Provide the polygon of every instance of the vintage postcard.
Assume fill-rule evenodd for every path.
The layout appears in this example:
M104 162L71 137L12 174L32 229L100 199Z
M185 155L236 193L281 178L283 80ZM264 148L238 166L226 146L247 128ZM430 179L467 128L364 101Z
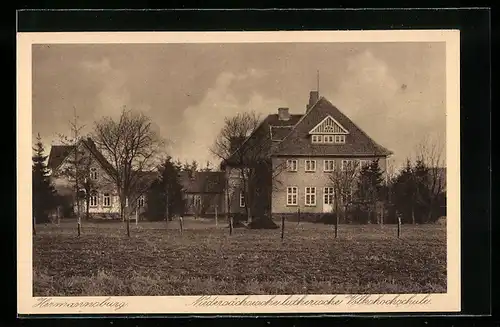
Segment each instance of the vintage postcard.
M18 213L17 220L18 314L167 314L460 312L460 247L459 30L396 30L384 31L183 32L87 33L18 33L17 156Z

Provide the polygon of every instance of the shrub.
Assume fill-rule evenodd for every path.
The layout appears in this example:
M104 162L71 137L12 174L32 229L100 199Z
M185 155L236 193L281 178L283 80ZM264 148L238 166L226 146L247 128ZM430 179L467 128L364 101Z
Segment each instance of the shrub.
M253 218L251 222L247 227L251 229L278 229L279 227L271 218L267 216L262 216L264 217L257 217Z
M335 214L337 213L326 213L322 215L321 216L318 222L320 222L326 224L335 224L337 215Z

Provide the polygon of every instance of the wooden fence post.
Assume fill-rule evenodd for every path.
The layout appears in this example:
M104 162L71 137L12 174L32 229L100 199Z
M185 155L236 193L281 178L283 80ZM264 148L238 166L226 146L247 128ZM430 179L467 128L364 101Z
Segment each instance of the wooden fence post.
M230 225L229 227L230 235L232 235L233 229L233 217L230 217Z
M179 217L180 231L181 235L183 232L183 217Z
M215 208L215 224L217 228L218 225L218 211L217 209L218 207L216 203Z
M285 222L285 218L286 217L282 216L281 221L281 239L283 242L284 236Z
M300 206L297 210L298 220L297 221L297 225L301 224L300 223Z
M138 224L138 208L136 208L135 219L136 227Z
M78 213L77 224L78 233L78 237L82 236L81 235L81 217L80 213Z
M400 238L401 226L401 218L398 214L398 220L397 237Z

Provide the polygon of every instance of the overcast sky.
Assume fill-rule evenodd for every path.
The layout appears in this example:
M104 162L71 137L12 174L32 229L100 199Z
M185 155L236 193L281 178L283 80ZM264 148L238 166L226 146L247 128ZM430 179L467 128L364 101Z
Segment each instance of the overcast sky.
M151 117L170 144L170 155L183 161L215 162L208 151L223 123L223 118L241 111L254 110L264 115L276 112L278 107L289 107L292 113L304 113L309 91L316 89L318 69L320 73L320 93L327 98L377 142L393 151L395 166L402 164L407 156L411 156L416 145L427 137L444 141L446 124L445 85L445 43L331 43L241 44L207 44L33 45L33 135L40 133L49 153L50 144L58 144L58 133L70 134L68 121L73 117L73 106L87 127L85 131L90 133L94 121L106 116L118 114L123 106L143 111Z

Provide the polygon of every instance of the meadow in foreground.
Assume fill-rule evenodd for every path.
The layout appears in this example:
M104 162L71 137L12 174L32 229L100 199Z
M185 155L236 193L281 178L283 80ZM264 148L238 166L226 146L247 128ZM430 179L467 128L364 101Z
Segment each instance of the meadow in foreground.
M135 296L229 294L308 294L397 293L446 292L446 227L437 225L403 225L401 239L396 238L396 225L339 225L339 237L335 240L332 226L308 223L286 223L284 241L280 240L280 230L253 230L237 228L230 237L227 227L221 224L217 227L209 220L187 220L182 235L178 229L178 222L131 224L131 238L126 237L124 223L84 223L81 237L77 238L75 222L65 222L60 225L38 226L37 234L33 238L33 296Z

